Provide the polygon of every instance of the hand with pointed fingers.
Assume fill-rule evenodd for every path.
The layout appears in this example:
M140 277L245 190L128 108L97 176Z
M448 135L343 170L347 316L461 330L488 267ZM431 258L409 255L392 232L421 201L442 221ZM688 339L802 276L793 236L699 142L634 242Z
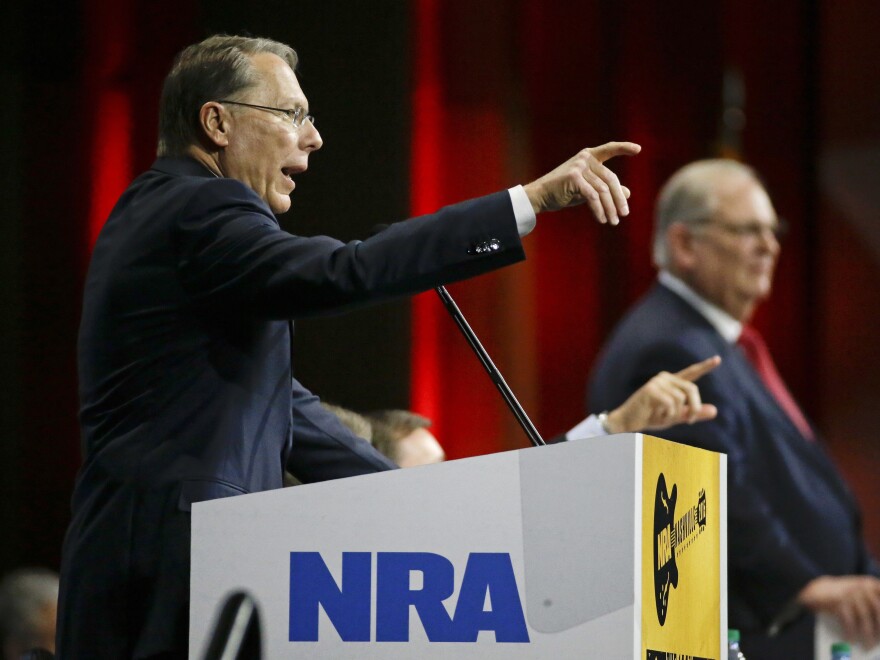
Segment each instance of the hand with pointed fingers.
M650 429L657 430L684 423L692 424L698 422L714 419L718 411L714 405L702 403L700 393L695 381L716 368L721 362L720 356L714 356L690 366L676 373L660 372L633 394L620 407L608 413L607 424L608 428L612 433L635 432Z
M554 170L524 187L526 193L536 214L546 211L552 211L586 203L597 220L602 223L618 224L620 217L628 215L629 211L627 200L630 196L630 190L621 184L616 174L605 166L606 161L617 156L638 154L642 147L630 142L610 142L598 147L584 149Z

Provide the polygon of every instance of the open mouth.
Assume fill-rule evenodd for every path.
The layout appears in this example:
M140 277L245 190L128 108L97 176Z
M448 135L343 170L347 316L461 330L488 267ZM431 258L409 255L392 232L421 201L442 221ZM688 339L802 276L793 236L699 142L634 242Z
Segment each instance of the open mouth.
M294 171L292 168L288 168L286 167L281 169L282 174L288 179L293 182L293 178Z

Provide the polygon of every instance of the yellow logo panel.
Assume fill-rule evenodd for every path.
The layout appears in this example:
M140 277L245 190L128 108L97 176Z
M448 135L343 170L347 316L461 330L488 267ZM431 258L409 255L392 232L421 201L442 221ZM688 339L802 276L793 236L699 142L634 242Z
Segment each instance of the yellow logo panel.
M642 657L648 660L674 658L717 659L720 648L720 557L719 454L643 435L642 530Z

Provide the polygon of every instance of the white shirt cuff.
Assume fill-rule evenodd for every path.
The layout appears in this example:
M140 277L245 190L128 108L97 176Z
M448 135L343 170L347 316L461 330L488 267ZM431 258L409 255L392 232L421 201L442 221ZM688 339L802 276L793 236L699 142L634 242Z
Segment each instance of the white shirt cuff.
M520 185L508 189L513 209L519 236L523 237L530 233L536 226L536 216L533 211L531 203L522 186Z
M597 415L590 415L571 429L565 434L566 440L570 441L575 440L596 437L606 436L607 434L598 419Z

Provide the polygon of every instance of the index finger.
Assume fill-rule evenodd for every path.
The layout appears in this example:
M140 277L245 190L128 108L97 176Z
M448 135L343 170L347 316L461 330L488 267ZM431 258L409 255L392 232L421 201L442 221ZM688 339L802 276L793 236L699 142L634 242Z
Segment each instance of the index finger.
M693 382L715 369L721 362L720 356L716 355L694 364L693 364L678 372L675 375L680 378Z
M641 146L635 143L629 142L610 142L589 150L598 161L603 162L613 157L627 155L637 155L641 150Z

